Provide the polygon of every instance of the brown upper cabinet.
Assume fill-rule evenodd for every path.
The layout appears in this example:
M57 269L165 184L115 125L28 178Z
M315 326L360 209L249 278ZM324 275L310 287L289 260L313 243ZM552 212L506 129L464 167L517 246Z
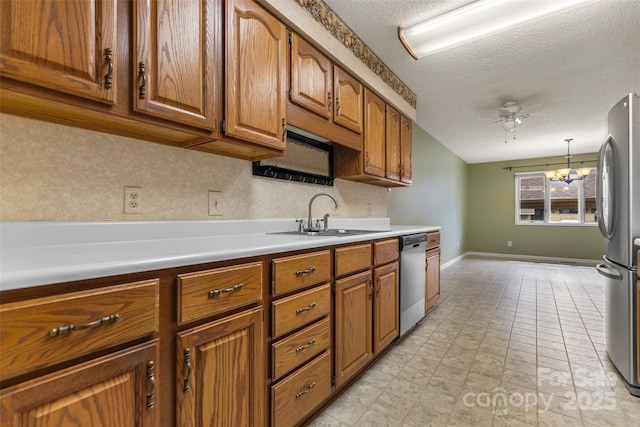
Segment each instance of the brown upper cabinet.
M220 117L218 101L219 82L220 78L216 64L220 57L220 49L219 40L222 35L220 15L221 2L215 1L153 0L137 0L133 9L134 14L135 44L132 61L134 110L165 119L208 130L216 130Z
M363 87L359 81L332 63L328 57L295 33L290 33L290 49L289 102L287 106L287 115L289 124L313 133L337 143L350 147L359 151L362 149L362 133L363 119L362 115Z
M364 143L362 153L340 146L334 146L335 176L339 178L367 183L385 187L392 187L407 186L411 184L411 149L412 127L411 121L387 104L381 98L365 88L364 95Z
M61 92L113 105L116 100L117 81L114 77L115 70L119 69L116 12L116 1L87 0L83 1L49 0L24 1L20 0L5 0L0 3L0 20L3 29L0 44L0 71L2 76Z

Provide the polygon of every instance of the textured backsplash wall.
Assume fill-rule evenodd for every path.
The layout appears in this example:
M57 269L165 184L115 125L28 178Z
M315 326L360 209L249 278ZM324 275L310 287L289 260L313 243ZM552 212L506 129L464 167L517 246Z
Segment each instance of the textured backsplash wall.
M350 217L387 217L387 189L337 179L333 187L328 187L255 177L251 176L251 162L165 146L142 141L8 115L0 113L0 220L5 221L122 221L190 219L306 218L309 198L317 192L329 192L340 202L340 208L336 210L328 198L318 198L314 205L314 217L320 217L328 211L333 216ZM141 214L124 214L124 186L140 187L138 200ZM209 191L220 191L211 198L218 201L217 208L209 210Z

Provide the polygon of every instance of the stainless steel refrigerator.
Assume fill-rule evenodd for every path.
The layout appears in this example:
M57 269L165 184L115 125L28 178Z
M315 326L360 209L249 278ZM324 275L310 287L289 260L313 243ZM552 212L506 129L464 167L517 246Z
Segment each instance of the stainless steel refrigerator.
M601 147L598 157L597 205L598 225L603 236L605 253L604 262L596 266L599 273L605 277L605 327L607 351L610 359L624 378L628 389L634 396L640 396L638 340L640 339L638 327L637 248L633 244L635 238L640 238L640 97L633 93L626 96L613 107L608 115L608 136Z

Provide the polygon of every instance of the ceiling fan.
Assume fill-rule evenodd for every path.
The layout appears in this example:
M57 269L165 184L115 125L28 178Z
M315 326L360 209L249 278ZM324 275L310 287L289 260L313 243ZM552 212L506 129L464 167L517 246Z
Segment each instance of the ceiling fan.
M528 118L530 114L520 109L516 101L509 101L504 103L503 107L498 108L498 113L499 119L493 123L500 123L505 132L505 144L507 140L506 136L507 132L513 132L513 139L516 139L515 129L521 124L523 119Z

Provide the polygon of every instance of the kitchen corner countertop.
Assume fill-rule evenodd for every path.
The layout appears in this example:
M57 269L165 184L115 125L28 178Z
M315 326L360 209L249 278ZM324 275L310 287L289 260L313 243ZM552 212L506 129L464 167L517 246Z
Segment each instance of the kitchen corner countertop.
M307 236L270 233L296 230L295 219L239 221L169 221L147 222L0 222L0 291L146 271L305 249L440 230L439 226L409 226L391 225L388 218L329 218L329 228L371 230L371 233L347 236Z

